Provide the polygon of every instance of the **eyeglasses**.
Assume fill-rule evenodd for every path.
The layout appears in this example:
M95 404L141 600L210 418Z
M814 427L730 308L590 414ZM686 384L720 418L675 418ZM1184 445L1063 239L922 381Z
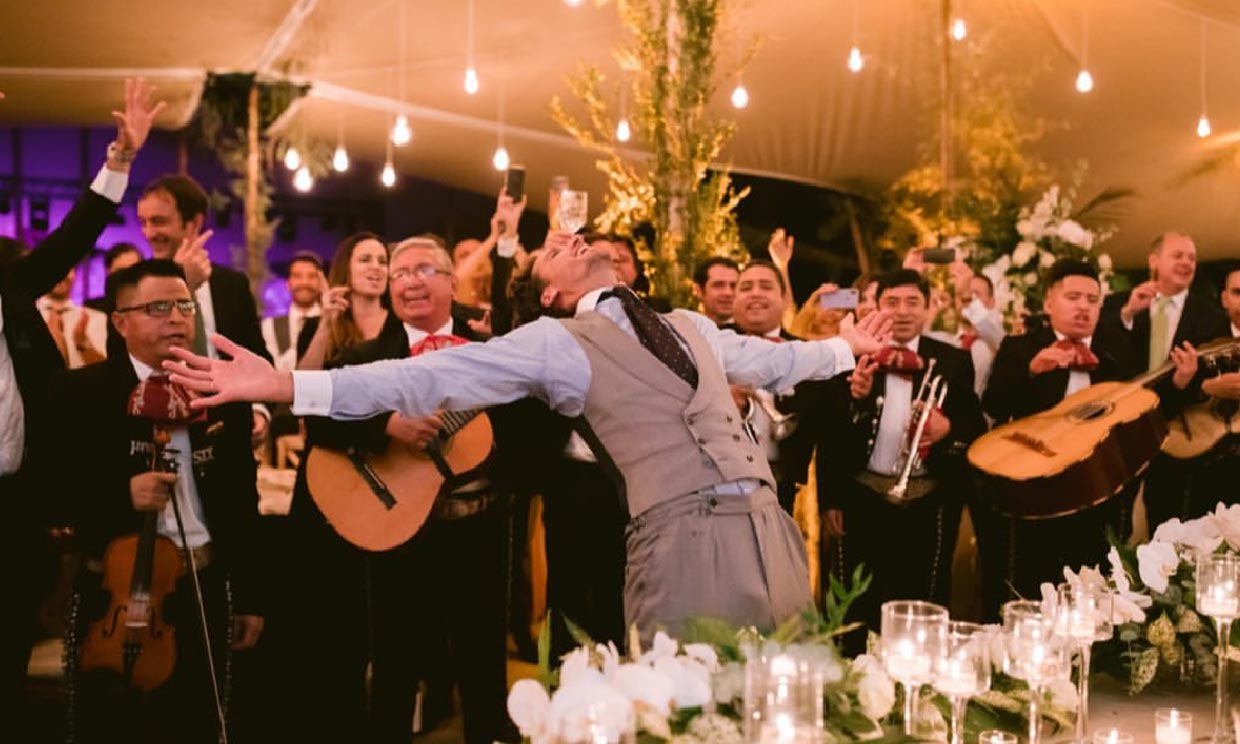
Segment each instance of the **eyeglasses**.
M149 316L157 318L168 317L174 305L183 316L193 316L196 312L196 302L190 298L182 300L158 300L118 309L114 312L123 313L141 310Z
M430 263L423 263L410 268L401 268L391 272L390 276L390 280L394 282L401 281L410 281L416 276L420 278L424 281L428 281L437 274L450 275L451 272L441 269Z

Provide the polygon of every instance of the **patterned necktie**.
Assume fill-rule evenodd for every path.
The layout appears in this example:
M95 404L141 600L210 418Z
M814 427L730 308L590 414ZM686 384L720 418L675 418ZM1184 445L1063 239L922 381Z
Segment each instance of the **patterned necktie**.
M1090 348L1080 341L1073 341L1066 338L1055 342L1054 346L1061 350L1074 350L1074 357L1068 368L1073 371L1093 372L1098 366L1099 360Z
M410 346L410 354L411 357L442 349L461 345L469 343L469 340L453 335L430 334Z
M1168 359L1169 339L1169 322L1166 311L1170 298L1160 295L1155 298L1151 307L1150 318L1150 337L1148 369L1152 370L1163 364Z
M673 372L692 387L696 389L698 381L698 372L693 360L688 353L681 345L675 333L663 319L653 309L626 287L617 287L602 294L599 299L600 303L609 297L615 297L620 301L625 312L633 326L636 336L642 346Z
M914 351L905 347L888 346L879 350L874 356L874 360L883 371L909 379L913 378L913 373L924 369L924 360Z
M143 381L139 382L131 393L127 407L128 415L166 426L177 426L206 420L206 409L192 409L189 404L192 396L185 388L171 381L166 374L152 373Z

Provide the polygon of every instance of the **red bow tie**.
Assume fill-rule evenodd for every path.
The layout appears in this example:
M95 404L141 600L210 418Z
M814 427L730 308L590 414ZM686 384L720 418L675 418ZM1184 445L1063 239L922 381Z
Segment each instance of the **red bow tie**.
M1054 342L1055 348L1074 351L1073 361L1069 364L1069 370L1091 372L1098 367L1099 361L1096 355L1083 342L1065 339Z
M900 375L907 378L911 378L914 372L924 369L924 362L918 354L910 349L901 347L887 346L879 350L874 356L874 360L883 371Z
M194 410L189 405L192 395L183 387L173 382L164 374L151 374L146 380L139 382L131 394L127 406L127 413L131 416L167 426L178 426L206 420L206 411L202 409Z
M979 336L976 332L969 331L962 334L960 344L961 350L970 351L974 343L978 340Z
M468 340L454 335L430 334L410 347L410 356L417 356L421 354L465 344L470 342Z

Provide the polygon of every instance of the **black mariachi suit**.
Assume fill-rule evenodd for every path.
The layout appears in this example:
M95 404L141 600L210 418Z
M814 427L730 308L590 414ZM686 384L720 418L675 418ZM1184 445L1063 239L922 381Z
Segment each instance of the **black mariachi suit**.
M836 412L826 418L824 438L819 446L818 473L820 492L827 497L820 509L842 509L845 536L839 542L841 557L836 566L842 576L850 576L855 567L863 562L874 578L871 588L854 606L853 619L865 622L877 633L878 609L883 602L894 599L923 599L946 605L950 595L950 573L964 493L969 483L964 456L969 444L986 429L974 388L974 372L970 354L950 345L922 335L917 351L928 366L931 359L938 360L933 374L942 375L949 388L942 410L952 426L948 435L932 447L924 467L937 484L929 494L908 504L893 505L855 478L865 470L877 437L882 410L878 399L885 395L886 373L877 370L869 397L853 402L846 374L832 379ZM912 395L916 395L924 376L924 370L912 376Z
M1083 513L1045 520L1016 520L998 513L982 484L975 522L985 538L980 542L979 561L982 571L984 620L996 620L1001 602L1011 599L1009 587L1022 597L1038 597L1041 581L1061 582L1063 566L1095 565L1104 561L1108 547L1104 532L1109 527L1122 537L1127 536L1133 492L1126 492ZM1038 375L1030 374L1029 365L1038 352L1057 341L1053 331L1045 328L1032 334L1005 337L996 355L990 379L982 400L984 409L997 425L1050 409L1063 400L1071 371L1058 369ZM1126 380L1139 373L1142 368L1125 335L1100 323L1089 344L1100 365L1090 373L1091 383Z
M417 534L402 546L380 553L368 553L340 538L316 507L306 485L304 467L299 475L290 516L295 564L287 574L292 589L287 606L291 653L316 648L313 666L284 665L291 675L286 688L294 707L286 722L305 728L289 735L311 741L347 741L367 731L373 742L408 742L419 681L446 677L459 683L464 710L466 741L488 743L506 737L506 485L504 473L509 469L501 443L486 469L498 500L479 513L459 519L444 519L433 514ZM390 443L385 428L391 413L360 421L341 421L307 416L308 446L379 452ZM341 350L327 366L332 367L409 357L410 346L404 325L392 313L376 338ZM498 443L511 438L512 405L488 410ZM471 340L479 340L462 318L453 318L453 334ZM366 663L371 663L370 704L366 706ZM321 640L325 628L330 630L329 646ZM319 623L306 622L317 613Z
M1240 482L1240 433L1234 433L1240 423L1240 402L1233 400L1221 400L1214 403L1223 415L1231 414L1232 433L1227 435L1210 450L1199 458L1190 476L1182 518L1187 519L1195 518L1213 511L1219 502L1229 504L1240 503L1240 490L1235 485ZM1218 360L1206 374L1211 377L1214 373L1238 372L1238 367L1234 358ZM1232 337L1240 338L1229 326L1228 332Z
M55 561L45 554L45 529L48 518L47 487L40 479L47 473L40 467L52 460L56 420L50 414L49 382L57 371L64 370L64 364L35 302L65 276L71 268L93 249L96 241L118 206L107 198L89 190L81 196L59 226L22 259L0 269L0 309L3 313L3 332L15 379L0 384L17 386L24 410L25 452L17 472L0 476L0 491L6 504L5 526L0 544L1 575L9 589L10 615L17 626L0 645L0 704L20 714L26 670L37 622L37 605L55 573ZM1 426L12 426L7 420Z
M66 373L56 390L58 421L65 422L63 452L72 453L72 465L63 469L63 496L79 545L87 559L101 559L110 540L139 531L144 516L131 505L130 478L151 469L153 424L126 415L125 406L138 380L128 354ZM199 572L220 682L226 695L226 659L230 613L262 616L264 543L259 532L258 496L255 484L255 464L250 443L251 417L249 405L229 404L210 411L205 421L188 425L194 467L178 477L193 477L211 539L211 563ZM176 628L177 664L168 683L150 694L130 692L110 671L77 676L78 741L115 741L126 737L136 741L216 741L216 717L192 584L184 575L165 606L165 615ZM83 568L76 583L81 597L75 626L80 640L86 624L102 616L108 601L98 573Z
M1159 454L1151 464L1145 479L1144 497L1151 534L1157 525L1173 517L1189 518L1189 495L1191 486L1202 465L1200 460L1183 461ZM1230 334L1228 319L1216 303L1189 292L1185 297L1183 309L1173 337L1173 347L1186 342L1198 347L1207 342ZM1199 396L1200 377L1184 392L1175 389L1168 377L1155 387L1162 400L1162 408L1167 417L1176 416L1181 408ZM1146 309L1134 316L1129 338L1137 359L1143 366L1148 360L1151 332L1150 310ZM1112 323L1122 326L1118 317Z

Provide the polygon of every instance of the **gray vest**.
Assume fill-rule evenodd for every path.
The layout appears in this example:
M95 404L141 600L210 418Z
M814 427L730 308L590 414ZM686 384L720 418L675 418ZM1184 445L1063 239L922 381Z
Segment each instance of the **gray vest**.
M562 322L583 348L591 366L591 378L583 415L624 479L630 516L636 516L661 503L723 483L749 478L759 480L773 487L774 479L763 451L745 436L724 372L708 344L687 317L675 313L664 315L688 345L698 369L699 382L696 391L643 347L639 341L602 315L592 312Z

